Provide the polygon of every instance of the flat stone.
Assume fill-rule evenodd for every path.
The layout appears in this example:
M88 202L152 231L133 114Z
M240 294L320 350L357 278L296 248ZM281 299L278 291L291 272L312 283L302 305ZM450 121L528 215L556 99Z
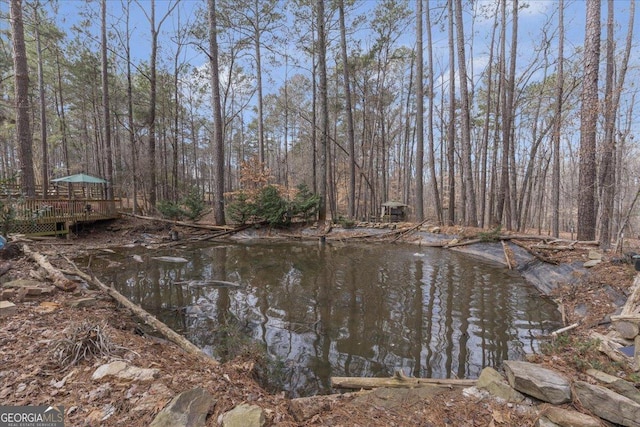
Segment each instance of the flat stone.
M602 254L599 252L594 250L590 250L588 254L588 259L591 260L602 260Z
M174 393L161 382L154 382L148 390L143 393L135 402L135 406L130 410L133 412L155 412L159 402L169 402Z
M390 410L401 408L405 405L416 405L430 398L447 390L447 388L430 385L413 388L391 388L385 387L377 388L370 392L357 397L353 400L353 404L363 407L366 410L371 407L375 407L384 408Z
M582 265L586 268L590 268L595 266L601 263L603 261L598 259L597 259L594 259L587 261Z
M302 422L307 420L316 415L331 409L331 401L327 399L323 399L324 396L320 395L321 396L312 396L292 399L289 403L289 411L297 422Z
M586 427L601 427L601 422L600 420L585 414L576 411L553 406L548 406L541 415L555 425L563 427L571 427L575 426Z
M504 361L505 370L509 384L515 389L522 393L553 404L561 404L571 401L571 384L566 378L555 371L540 366L532 363L520 361Z
M205 427L207 415L211 412L216 403L216 399L205 389L198 387L181 393L172 399L170 403L156 416L149 427ZM248 423L243 425L249 426Z
M525 396L511 387L503 376L496 370L490 367L486 367L482 371L475 386L479 389L484 390L496 397L512 403L519 403L525 400Z
M543 416L539 417L535 424L535 427L563 427L551 421L547 418Z
M97 301L95 298L91 297L84 297L86 298L81 298L69 301L67 304L68 306L76 308L82 308L89 307L95 305L96 301Z
M264 411L261 407L254 405L242 404L237 406L230 411L226 412L222 417L221 423L223 427L263 427L266 422Z
M16 288L14 289L23 288L36 288L42 286L42 282L33 280L23 279L19 279L4 283L2 286L5 288Z
M640 427L640 404L628 398L606 388L598 385L594 385L581 381L575 381L574 386L576 396L580 402L586 409L599 417L616 424L628 427Z
M123 361L115 361L98 367L92 376L92 380L98 380L106 377L111 376L124 380L139 381L151 381L157 377L159 370L154 368L140 368L130 365Z
M12 315L17 312L17 308L15 304L9 301L3 301L5 300L1 301L0 302L0 318Z
M6 300L14 298L16 294L16 291L13 289L2 289L4 290L0 291L0 300Z
M607 373L593 369L589 369L586 373L590 376L614 391L640 404L640 391L632 383L615 376L607 374Z

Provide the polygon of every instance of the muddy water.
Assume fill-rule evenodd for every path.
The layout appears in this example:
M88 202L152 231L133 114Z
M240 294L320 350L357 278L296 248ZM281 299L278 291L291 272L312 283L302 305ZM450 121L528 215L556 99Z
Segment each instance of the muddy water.
M403 245L356 244L341 245L328 244L255 243L235 244L153 251L138 247L93 257L92 270L106 283L113 283L120 292L152 313L210 353L215 353L221 329L232 323L266 346L269 354L278 359L284 368L284 387L293 396L329 392L331 376L388 376L400 368L409 376L441 378L476 378L484 366L499 366L502 360L520 358L525 354L538 351L539 336L559 327L559 314L555 305L517 275L504 268L466 255L444 250ZM211 280L227 281L237 285L220 286ZM185 258L181 260L157 260L163 256Z

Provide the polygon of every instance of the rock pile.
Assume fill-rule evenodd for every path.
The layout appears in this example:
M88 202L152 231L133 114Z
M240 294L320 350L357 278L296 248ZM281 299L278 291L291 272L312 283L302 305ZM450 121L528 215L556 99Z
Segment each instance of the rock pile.
M596 416L605 421L629 427L640 427L640 393L632 383L593 369L588 371L590 381L571 381L558 372L532 363L520 361L504 361L505 378L492 368L484 368L475 389L511 403L521 405L530 410L539 411L538 426L601 426L601 421ZM559 405L576 401L594 417L569 409L543 404ZM473 394L474 390L467 392Z

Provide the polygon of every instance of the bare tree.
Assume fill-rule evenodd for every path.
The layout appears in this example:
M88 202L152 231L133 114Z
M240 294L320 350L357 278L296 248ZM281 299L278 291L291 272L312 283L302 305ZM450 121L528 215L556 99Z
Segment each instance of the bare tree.
M349 176L348 191L348 218L355 218L355 167L356 163L355 154L355 139L353 115L353 110L351 98L351 80L348 61L347 51L344 5L344 0L339 0L338 9L339 7L341 52L343 67L343 80L345 95L345 105L347 124L348 154L348 160L349 164L348 171Z
M616 151L616 138L615 133L617 112L619 107L620 96L624 83L630 55L633 37L633 29L635 9L635 1L631 1L628 29L625 49L621 63L618 79L614 87L614 52L615 48L614 31L614 0L608 0L607 35L605 82L605 99L604 122L605 132L599 178L599 188L601 192L600 241L603 248L608 249L611 243L611 220L614 212L615 182L617 159L613 156Z
M564 78L564 0L559 0L558 9L559 13L558 20L559 24L558 33L558 53L556 79L556 90L555 95L556 99L555 110L555 117L553 133L553 148L552 187L552 235L559 238L560 198L560 137L562 125Z
M47 198L49 183L49 152L47 134L46 96L44 77L44 62L42 50L42 44L40 8L38 0L33 6L34 27L36 41L38 84L40 123L40 132L42 155L42 192L43 198Z
M18 152L20 163L20 179L22 192L28 197L35 197L35 179L33 165L32 142L32 136L30 128L29 91L29 78L22 13L22 0L10 0L10 12L12 33L15 82L16 128Z
M156 111L157 89L157 62L158 38L160 30L164 22L170 15L177 6L179 0L174 3L169 5L166 14L161 18L156 27L155 10L155 0L150 0L151 10L149 15L146 10L142 9L146 16L150 24L151 30L151 49L149 78L150 84L150 100L148 120L149 132L149 169L150 178L149 199L152 209L156 206L157 193L156 184L157 180L156 161Z
M428 80L428 104L427 121L428 143L429 150L428 154L428 158L430 173L430 177L432 182L434 203L435 203L436 217L439 225L443 223L442 206L436 170L434 147L434 126L433 122L434 104L434 77L433 54L433 48L431 24L430 9L430 2L427 2L427 6L425 10L426 20L428 63L428 70L427 74Z
M462 15L462 0L455 0L456 41L457 45L458 67L458 72L460 85L461 119L462 165L462 171L466 203L465 204L465 219L467 225L478 226L477 216L476 196L473 178L473 170L471 160L471 142L470 103L468 86L467 81L466 58L464 43L465 43L463 22Z
M586 22L584 56L584 76L582 85L582 102L581 109L578 201L577 238L581 240L594 240L596 236L596 201L595 197L596 183L596 132L598 113L598 78L600 51L600 14L601 0L588 0L586 4Z
M326 35L325 9L324 0L317 0L316 20L317 26L317 47L316 51L318 59L318 72L319 80L318 84L319 120L319 130L320 134L319 149L319 168L318 172L319 178L318 194L320 198L320 205L318 213L318 220L321 225L326 221L327 187L327 163L328 127L328 95L326 53L327 48Z
M106 17L106 0L101 0L101 63L103 112L104 118L104 134L106 150L105 156L106 158L106 172L105 177L107 182L106 187L106 196L109 200L113 199L113 166L111 134L110 106L109 95L108 66L107 53L108 49L107 42Z
M213 211L216 225L225 225L224 202L224 152L223 129L220 92L217 32L217 21L216 4L215 0L208 0L210 39L209 58L210 62L211 74L212 96L214 129L213 134L213 167L214 171L213 175L214 203Z
M417 54L416 65L417 69L416 88L416 153L416 220L419 222L423 221L424 217L423 207L424 208L423 172L424 158L424 70L423 47L423 7L422 0L416 0L416 34L417 42L416 46Z

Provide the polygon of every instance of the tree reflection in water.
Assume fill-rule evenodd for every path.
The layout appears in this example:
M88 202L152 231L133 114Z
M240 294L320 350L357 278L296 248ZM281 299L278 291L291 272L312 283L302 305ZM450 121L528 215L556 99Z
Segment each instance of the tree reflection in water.
M502 360L538 351L536 337L559 327L560 317L555 305L522 279L506 269L465 255L443 250L405 245L354 244L252 243L192 247L177 253L153 253L154 257L165 255L185 257L188 263L172 263L159 261L135 248L116 254L105 254L91 264L97 275L106 282L114 283L118 290L207 351L215 353L221 340L221 325L234 324L265 345L270 355L284 362L286 370L286 389L293 396L310 395L329 391L331 376L387 376L401 368L407 375L438 378L475 378L485 366L498 366ZM221 280L239 283L239 288L201 286L205 280ZM129 262L135 253L144 257L145 263ZM112 261L120 261L120 269L106 268ZM197 280L192 286L183 283Z

